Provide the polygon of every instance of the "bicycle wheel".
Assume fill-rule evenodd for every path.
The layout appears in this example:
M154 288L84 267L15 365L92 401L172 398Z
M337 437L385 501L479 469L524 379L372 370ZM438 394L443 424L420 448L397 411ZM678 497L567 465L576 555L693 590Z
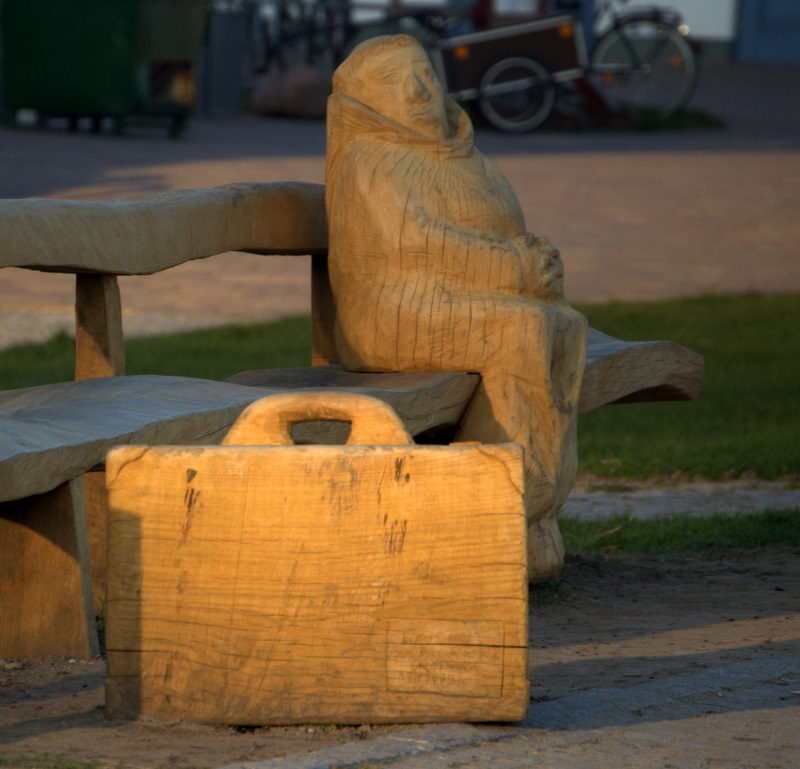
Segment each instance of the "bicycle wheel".
M524 57L510 57L497 62L486 71L481 80L479 103L481 112L494 127L509 132L523 132L528 131L541 124L548 116L553 107L555 90L549 72L535 60Z
M611 106L620 109L628 108L640 111L650 109L668 115L683 107L691 96L696 76L695 58L691 48L683 36L673 26L653 20L642 19L628 21L611 30L598 41L591 58L591 68Z

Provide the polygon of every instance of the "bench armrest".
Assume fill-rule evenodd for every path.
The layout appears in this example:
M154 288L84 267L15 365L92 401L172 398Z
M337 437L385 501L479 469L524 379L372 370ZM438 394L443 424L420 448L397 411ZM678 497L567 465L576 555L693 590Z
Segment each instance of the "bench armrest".
M588 336L587 359L581 388L578 411L581 415L607 404L660 401L693 400L697 397L705 369L703 356L676 343L668 341L626 342L590 328Z

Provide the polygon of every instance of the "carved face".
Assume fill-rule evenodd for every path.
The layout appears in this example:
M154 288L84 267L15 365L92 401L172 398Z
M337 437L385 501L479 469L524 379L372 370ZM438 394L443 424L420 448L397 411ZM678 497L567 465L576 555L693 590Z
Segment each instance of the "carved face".
M376 56L371 72L374 88L362 95L362 101L372 109L387 118L432 139L443 139L448 133L444 93L422 48L417 45L388 48Z

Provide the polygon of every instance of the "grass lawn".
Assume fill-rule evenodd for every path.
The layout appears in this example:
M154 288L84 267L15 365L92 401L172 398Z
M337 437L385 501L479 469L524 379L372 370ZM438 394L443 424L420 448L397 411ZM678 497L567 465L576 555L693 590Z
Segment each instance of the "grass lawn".
M648 519L638 519L631 516L617 516L587 521L566 517L559 518L559 525L567 551L573 554L632 555L668 555L748 550L776 544L800 548L800 525L798 521L798 510L783 510L739 515L719 514L701 517L688 514Z
M697 401L608 406L579 418L579 453L581 469L605 477L645 477L676 472L713 479L733 478L751 474L766 479L800 475L800 295L763 296L750 295L734 297L710 296L659 302L599 304L579 307L596 329L627 340L667 339L678 342L705 356L705 374Z
M656 302L580 305L593 327L626 340L669 339L689 347L705 356L706 372L698 401L690 402L633 404L605 407L579 418L579 446L580 470L608 478L642 478L674 473L720 479L753 475L761 478L800 477L800 295L707 296ZM242 327L233 327L127 341L127 373L158 373L221 379L243 370L308 365L310 357L310 321L307 316ZM0 352L0 389L6 389L72 379L74 341L63 335L45 344L27 345Z

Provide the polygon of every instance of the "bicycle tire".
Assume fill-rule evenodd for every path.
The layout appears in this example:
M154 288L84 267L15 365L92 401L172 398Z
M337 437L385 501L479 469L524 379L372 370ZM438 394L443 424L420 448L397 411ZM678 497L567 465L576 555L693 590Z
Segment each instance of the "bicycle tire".
M673 26L653 19L633 19L616 26L600 38L591 55L591 69L602 92L612 107L618 109L653 110L666 115L673 114L687 103L693 91L696 78L696 63L694 54L688 42Z
M509 132L527 132L544 122L551 112L555 99L555 90L550 74L543 66L533 59L515 56L500 60L488 68L482 77L480 85L479 107L486 120L496 128Z

